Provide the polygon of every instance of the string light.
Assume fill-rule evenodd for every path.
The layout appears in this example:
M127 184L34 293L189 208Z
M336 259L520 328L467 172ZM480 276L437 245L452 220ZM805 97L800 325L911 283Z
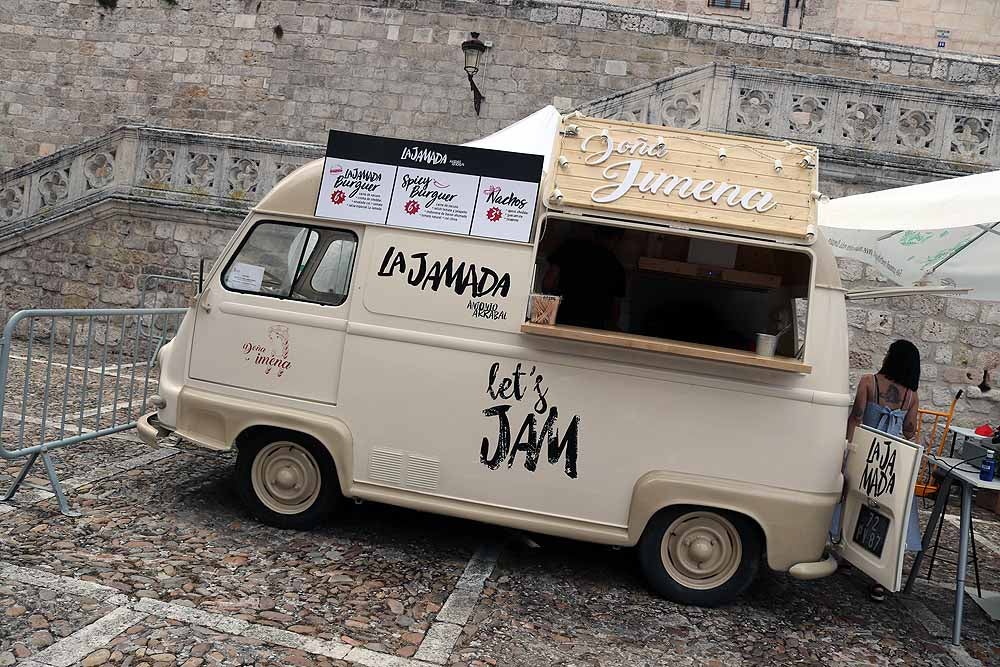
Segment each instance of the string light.
M569 163L568 159L565 156L561 155L558 160L558 164L562 167L566 167Z
M725 160L727 156L727 152L725 147L720 147L718 151L718 156L720 161L724 161Z
M564 197L563 193L556 187L552 192L549 197L550 201L561 202Z
M776 172L780 174L783 168L783 165L780 159L775 159L774 162L774 168Z

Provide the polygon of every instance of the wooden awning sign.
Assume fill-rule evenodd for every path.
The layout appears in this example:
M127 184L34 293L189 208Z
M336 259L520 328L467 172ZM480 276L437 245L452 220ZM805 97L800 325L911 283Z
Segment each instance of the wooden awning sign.
M718 134L580 117L564 119L545 202L550 210L582 209L651 220L676 221L706 227L740 231L809 243L815 238L818 177L818 150L814 147L740 136Z

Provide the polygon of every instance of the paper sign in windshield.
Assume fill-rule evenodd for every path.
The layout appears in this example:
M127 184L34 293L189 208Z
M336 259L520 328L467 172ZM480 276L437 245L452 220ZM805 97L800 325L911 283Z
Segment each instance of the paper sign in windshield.
M226 286L232 289L253 292L259 292L264 276L264 267L240 262L235 262L231 266L226 277Z

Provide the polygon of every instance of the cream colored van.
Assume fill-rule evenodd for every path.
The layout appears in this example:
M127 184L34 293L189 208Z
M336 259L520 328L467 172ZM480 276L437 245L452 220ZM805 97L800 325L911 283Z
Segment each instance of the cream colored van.
M827 544L833 510L846 488L842 537L835 550L891 590L899 590L906 519L920 448L860 427L853 443L845 443L849 396L845 296L831 250L816 227L816 150L804 146L567 116L549 141L545 174L540 156L332 133L327 159L309 163L280 182L247 217L210 273L174 339L160 351L161 385L138 429L148 443L171 432L207 450L237 450L236 484L250 511L266 524L303 530L327 519L345 498L374 501L589 542L635 547L651 589L675 601L704 605L723 604L747 588L761 564L800 578L824 577L837 567Z

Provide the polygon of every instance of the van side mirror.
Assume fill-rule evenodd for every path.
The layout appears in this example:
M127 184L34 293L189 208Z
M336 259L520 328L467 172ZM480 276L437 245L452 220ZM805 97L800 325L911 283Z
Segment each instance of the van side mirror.
M205 263L205 258L201 257L199 263L199 268L197 289L197 293L201 294L203 290L204 271Z

